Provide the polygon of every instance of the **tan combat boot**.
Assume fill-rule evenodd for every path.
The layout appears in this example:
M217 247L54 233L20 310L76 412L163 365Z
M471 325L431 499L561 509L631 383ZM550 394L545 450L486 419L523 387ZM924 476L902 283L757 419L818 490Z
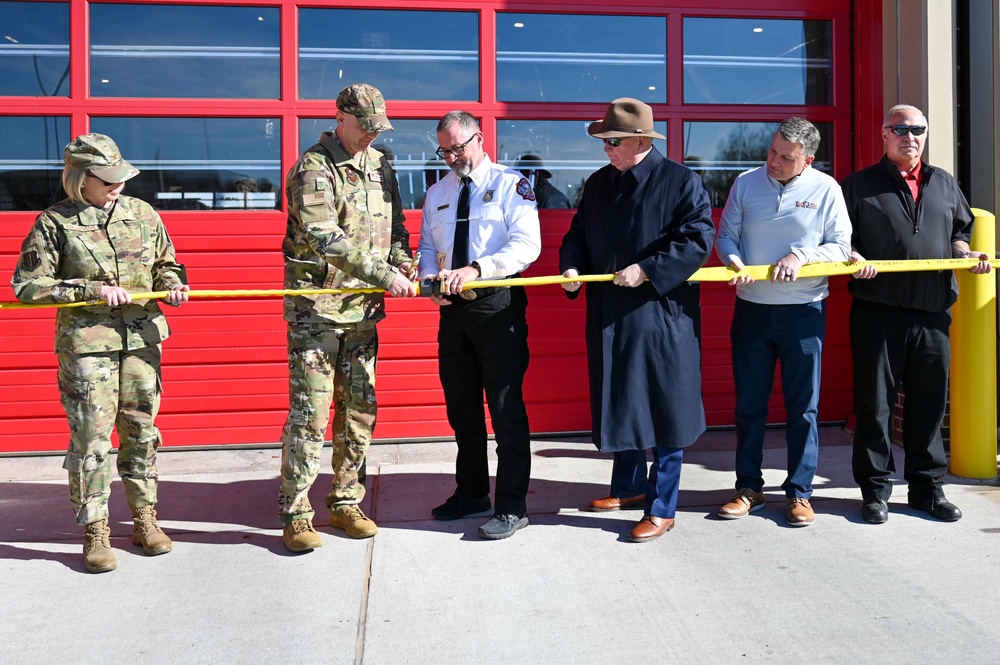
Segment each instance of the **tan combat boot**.
M364 514L357 504L343 504L331 507L330 526L342 529L351 537L360 539L374 536L378 531L376 524Z
M160 528L156 519L156 511L152 505L133 509L133 517L134 525L132 542L136 545L141 545L146 556L155 556L172 551L172 541Z
M85 530L83 550L85 569L92 573L100 573L115 570L117 566L116 559L110 544L110 530L108 520L104 519L86 525Z
M309 519L302 518L294 520L283 528L283 539L286 546L291 552L301 552L311 550L322 546L322 540Z

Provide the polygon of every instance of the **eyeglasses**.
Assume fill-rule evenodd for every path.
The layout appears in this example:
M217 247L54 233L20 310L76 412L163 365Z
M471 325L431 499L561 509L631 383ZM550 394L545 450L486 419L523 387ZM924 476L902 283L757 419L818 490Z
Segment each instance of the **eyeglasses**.
M607 145L611 147L615 148L620 146L624 139L625 138L603 138L602 141Z
M87 177L96 179L102 182L105 186L110 187L116 186L118 183L109 182L104 180L100 178L95 175L88 173Z
M906 125L891 125L883 127L890 130L896 135L901 137L906 135L908 132L915 136L921 136L927 131L927 127L918 125L914 126Z
M439 147L435 152L439 158L443 159L449 154L455 157L461 157L465 152L465 147L479 134L476 132L466 141L460 145L450 149Z

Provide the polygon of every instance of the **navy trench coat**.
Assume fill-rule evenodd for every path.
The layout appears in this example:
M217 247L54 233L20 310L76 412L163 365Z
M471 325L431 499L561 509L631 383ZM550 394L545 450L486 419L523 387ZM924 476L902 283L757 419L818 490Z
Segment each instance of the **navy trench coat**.
M560 248L560 272L574 267L581 274L610 274L638 262L649 280L635 289L607 283L586 283L587 312L585 333L588 357L593 435L596 446L604 452L690 446L707 428L701 390L699 285L685 281L708 260L715 235L708 195L698 174L665 158L654 148L636 167L624 173L609 164L592 175L585 184L582 201Z

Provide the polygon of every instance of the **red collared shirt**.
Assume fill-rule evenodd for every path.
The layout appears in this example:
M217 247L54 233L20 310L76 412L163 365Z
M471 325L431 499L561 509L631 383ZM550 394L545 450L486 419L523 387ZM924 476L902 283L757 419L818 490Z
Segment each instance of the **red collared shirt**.
M917 165L908 173L902 171L900 172L912 195L915 203L918 202L919 196L919 188L922 170L922 162L918 161Z

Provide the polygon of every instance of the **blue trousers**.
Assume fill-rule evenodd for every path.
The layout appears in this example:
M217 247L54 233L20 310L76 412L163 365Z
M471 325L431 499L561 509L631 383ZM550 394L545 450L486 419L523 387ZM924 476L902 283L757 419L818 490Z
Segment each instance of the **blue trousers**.
M765 429L776 364L780 360L782 386L786 412L787 477L781 486L787 497L811 497L819 450L817 419L821 374L821 357L825 331L826 308L824 301L789 305L762 305L737 298L731 330L732 359L736 396L735 418L737 435L736 489L748 488L760 493L764 484L761 470Z
M674 518L676 511L683 457L683 448L664 447L653 447L653 462L650 466L647 475L647 451L642 450L615 452L610 495L616 498L626 498L645 493L645 513L663 518Z

